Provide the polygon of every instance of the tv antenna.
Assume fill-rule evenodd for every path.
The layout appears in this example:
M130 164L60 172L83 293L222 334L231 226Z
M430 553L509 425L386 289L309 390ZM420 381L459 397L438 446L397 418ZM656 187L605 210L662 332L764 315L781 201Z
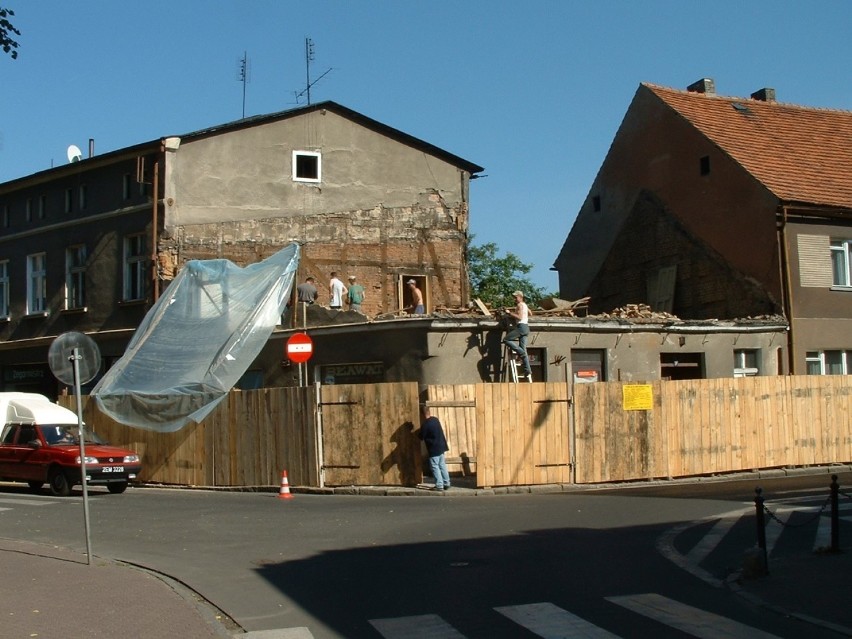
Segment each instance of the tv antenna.
M250 81L251 70L250 65L250 61L247 57L247 52L244 51L243 57L237 60L237 80L241 82L243 91L242 100L242 118L245 119L246 90L246 86Z
M310 105L311 101L311 97L310 93L311 87L321 80L326 75L332 71L332 67L327 70L312 82L310 76L310 64L314 57L314 43L308 36L305 40L306 79L306 88L301 92L296 95L296 101L298 104L298 99L304 95L307 97L307 104Z

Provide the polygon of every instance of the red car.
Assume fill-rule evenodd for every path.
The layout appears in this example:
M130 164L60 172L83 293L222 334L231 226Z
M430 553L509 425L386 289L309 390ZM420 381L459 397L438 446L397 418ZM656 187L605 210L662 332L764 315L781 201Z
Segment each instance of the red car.
M0 480L27 482L32 489L38 490L47 482L53 495L68 496L73 485L81 483L81 466L78 419L74 413L51 402L44 396L30 393L0 393L0 415L5 414L6 419L0 434ZM121 493L125 491L129 481L137 477L141 469L140 457L133 451L108 445L93 433L85 429L85 464L87 485L106 485L110 493Z

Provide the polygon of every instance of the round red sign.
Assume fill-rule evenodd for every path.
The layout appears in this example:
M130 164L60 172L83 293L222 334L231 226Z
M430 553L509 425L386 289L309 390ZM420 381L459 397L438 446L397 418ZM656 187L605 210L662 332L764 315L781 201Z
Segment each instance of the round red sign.
M301 333L296 333L287 340L286 347L286 352L287 356L292 362L299 363L307 362L311 357L313 353L313 344L311 339L307 334Z

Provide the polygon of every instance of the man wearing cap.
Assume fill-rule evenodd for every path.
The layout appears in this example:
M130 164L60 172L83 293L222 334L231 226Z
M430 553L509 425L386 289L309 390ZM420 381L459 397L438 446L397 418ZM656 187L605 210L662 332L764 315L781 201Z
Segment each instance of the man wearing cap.
M515 319L515 325L506 335L502 341L509 348L521 358L523 363L524 373L522 376L526 381L532 381L531 369L526 348L526 341L529 334L529 309L524 300L524 294L520 291L516 291L512 293L517 305L513 308L507 308L506 313Z
M362 312L361 305L365 297L365 288L356 282L356 275L350 275L349 278L348 295L349 309L355 311Z
M423 296L421 291L417 286L415 279L410 279L406 282L412 294L412 301L410 305L403 309L412 313L413 314L421 315L425 313L425 308L423 302Z

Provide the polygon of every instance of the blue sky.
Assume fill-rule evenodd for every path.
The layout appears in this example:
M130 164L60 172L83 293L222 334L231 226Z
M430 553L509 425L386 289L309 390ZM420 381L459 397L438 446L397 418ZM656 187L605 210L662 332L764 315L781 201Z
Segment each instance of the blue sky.
M552 266L640 81L681 88L704 76L714 78L718 94L746 97L761 87L775 87L779 101L836 109L852 110L852 3L847 0L715 0L711 2L684 0L523 0L342 1L336 0L148 0L139 3L110 0L0 0L0 5L15 11L13 23L21 32L18 60L0 53L0 183L66 162L66 148L74 143L86 153L90 137L98 154L167 135L177 135L241 118L244 98L237 63L246 51L250 64L250 81L246 88L246 116L297 107L296 95L306 87L305 38L313 40L312 80L331 69L311 90L311 101L333 100L484 167L486 176L471 185L471 227L477 244L492 242L534 266L529 279L549 291L558 289Z

